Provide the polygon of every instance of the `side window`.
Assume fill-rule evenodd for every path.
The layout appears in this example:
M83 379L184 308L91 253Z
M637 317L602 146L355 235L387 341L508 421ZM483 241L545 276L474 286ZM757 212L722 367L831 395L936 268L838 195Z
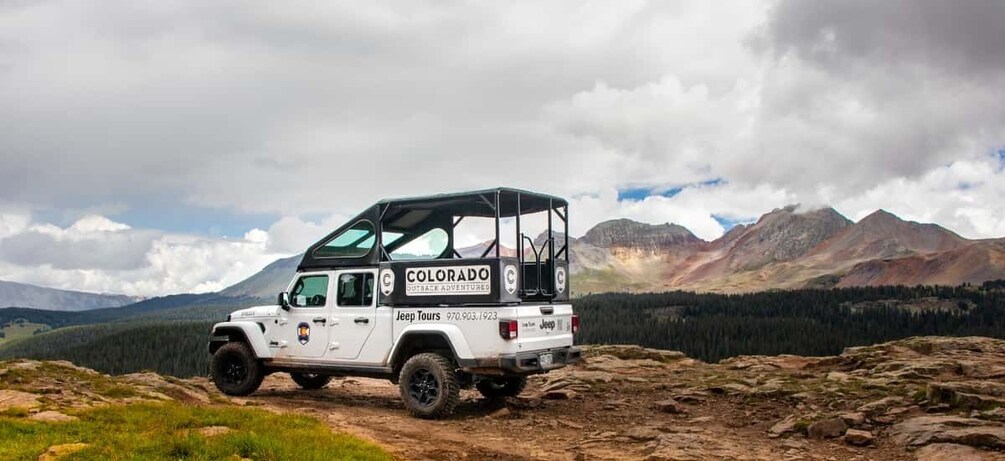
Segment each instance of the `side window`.
M445 230L438 228L434 228L419 236L409 241L400 247L391 252L390 256L394 260L434 259L443 254L447 247L449 242L449 237Z
M339 276L338 281L338 286L337 305L340 307L352 307L371 306L373 301L374 291L373 293L374 277L373 273L368 272L362 273L344 273Z
M328 241L322 246L316 249L313 254L316 258L359 258L368 255L375 245L376 240L374 226L368 221L363 220L356 223L352 226L334 237Z
M296 283L290 294L290 304L295 307L322 307L326 305L326 301L329 279L327 275L302 276Z

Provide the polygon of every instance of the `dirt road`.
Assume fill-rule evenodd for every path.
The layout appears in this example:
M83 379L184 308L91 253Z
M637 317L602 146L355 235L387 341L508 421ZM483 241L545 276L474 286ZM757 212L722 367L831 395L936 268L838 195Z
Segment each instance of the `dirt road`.
M717 365L706 365L679 356L633 359L604 355L589 359L586 364L534 378L521 398L487 401L475 391L462 391L462 401L452 419L434 421L414 419L403 409L396 386L386 381L353 378L336 380L319 391L302 391L285 375L270 376L259 391L243 403L316 416L334 428L375 441L402 459L550 459L567 460L594 459L823 459L914 459L913 454L881 438L868 447L850 446L839 439L817 440L791 433L771 439L767 430L790 414L828 404L826 400L810 403L790 398L793 391L752 398L752 392L772 379L800 373L796 369L772 368L770 373L758 374Z

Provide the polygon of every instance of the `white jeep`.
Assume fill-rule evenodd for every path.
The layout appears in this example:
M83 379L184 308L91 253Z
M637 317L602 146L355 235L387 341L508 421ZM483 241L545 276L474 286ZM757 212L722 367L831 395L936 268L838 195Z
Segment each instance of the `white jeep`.
M502 187L485 191L380 201L308 249L287 291L278 295L278 304L238 310L213 327L209 350L212 355L211 373L216 386L227 395L248 395L256 390L267 373L286 372L304 389L319 389L336 376L359 376L385 378L397 383L406 406L417 417L432 418L448 416L458 403L459 389L474 386L486 397L516 396L525 388L526 377L579 361L581 351L573 345L573 335L579 331L579 320L569 303L567 202L560 198ZM495 221L495 237L466 258L454 247L454 230L465 217ZM547 231L535 241L521 233L521 215L547 216ZM501 220L515 225L518 251L503 249L499 236ZM557 217L565 227L557 246L553 222Z

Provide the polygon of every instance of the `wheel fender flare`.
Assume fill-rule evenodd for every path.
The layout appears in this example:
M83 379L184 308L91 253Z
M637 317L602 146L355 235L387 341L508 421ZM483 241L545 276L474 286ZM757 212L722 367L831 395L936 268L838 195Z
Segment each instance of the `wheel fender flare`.
M257 322L239 321L237 322L224 322L214 325L211 336L212 336L210 346L212 351L213 344L221 344L227 341L215 339L218 337L228 336L232 342L235 336L243 337L244 342L250 346L257 358L261 359L272 358L273 354L263 333L262 328Z
M401 351L403 346L407 341L409 336L418 335L435 335L443 337L450 347L456 360L461 361L473 359L474 356L463 334L456 325L448 324L420 324L408 326L401 331L395 340L393 349L390 356L392 362Z

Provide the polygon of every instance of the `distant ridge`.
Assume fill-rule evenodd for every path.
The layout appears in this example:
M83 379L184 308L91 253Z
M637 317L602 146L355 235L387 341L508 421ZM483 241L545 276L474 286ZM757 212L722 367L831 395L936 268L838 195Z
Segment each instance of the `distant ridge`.
M303 255L301 254L275 261L267 266L257 273L246 279L221 291L220 295L228 297L247 297L265 299L274 299L278 293L286 289Z
M80 311L107 308L121 307L138 301L143 298L120 295L91 293L50 288L14 282L0 281L0 308L9 307L21 307L59 311Z

